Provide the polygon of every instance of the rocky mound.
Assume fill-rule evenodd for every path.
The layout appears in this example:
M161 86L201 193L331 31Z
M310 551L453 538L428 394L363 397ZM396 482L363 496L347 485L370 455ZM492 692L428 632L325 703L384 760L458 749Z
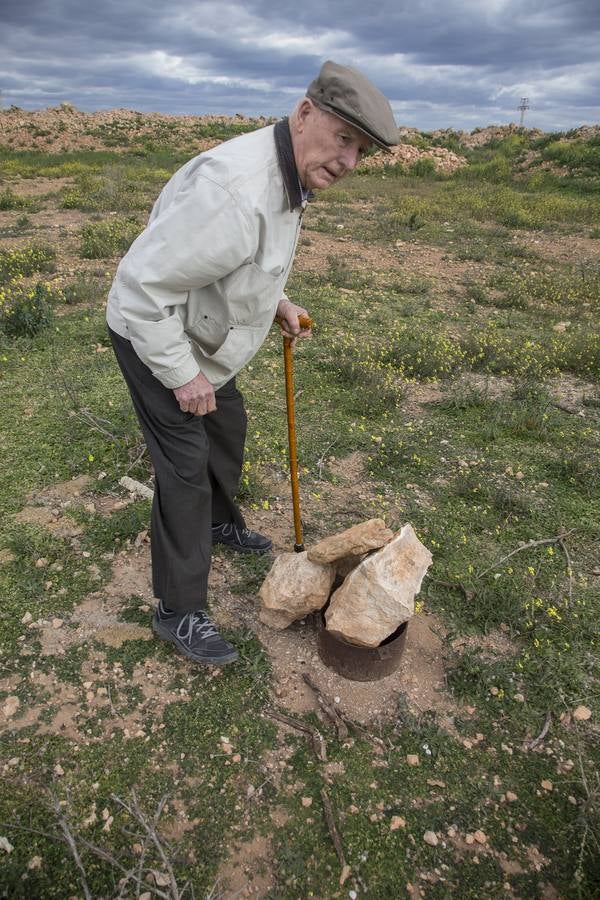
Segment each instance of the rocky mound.
M434 147L422 150L410 144L402 143L391 149L391 153L379 152L372 156L366 158L361 164L361 168L377 168L400 164L408 168L420 159L428 158L433 160L436 171L450 173L469 164L466 159L445 148L439 147Z
M0 110L0 144L14 150L33 149L55 152L74 151L90 149L121 151L150 141L174 148L193 144L200 151L220 143L219 138L205 135L207 131L233 125L241 131L259 127L273 121L262 117L251 119L239 115L233 116L175 116L158 113L143 113L128 109L103 110L92 113L82 112L70 103L62 103L58 106L34 111L29 111L13 106L6 110Z

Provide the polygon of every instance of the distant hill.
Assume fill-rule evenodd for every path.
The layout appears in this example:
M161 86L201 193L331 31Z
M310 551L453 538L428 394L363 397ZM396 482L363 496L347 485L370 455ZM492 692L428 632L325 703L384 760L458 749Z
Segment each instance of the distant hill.
M194 155L232 137L274 122L276 118L233 116L175 116L158 113L141 113L127 108L86 113L67 103L31 112L14 106L0 112L1 147L5 150L35 150L53 153L89 150L104 150L144 154L166 150ZM376 151L362 163L365 170L396 164L410 170L416 165L447 174L466 166L488 151L498 151L513 162L517 170L523 171L539 166L558 175L580 173L600 175L600 125L588 125L563 133L550 133L509 124L477 128L470 132L441 129L430 132L421 132L414 128L400 126L399 131L401 143L388 154Z

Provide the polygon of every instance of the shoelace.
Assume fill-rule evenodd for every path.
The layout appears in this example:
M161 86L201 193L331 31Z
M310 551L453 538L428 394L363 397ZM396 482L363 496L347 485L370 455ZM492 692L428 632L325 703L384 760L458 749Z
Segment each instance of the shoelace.
M234 523L227 523L218 527L224 537L229 537L235 530L235 535L238 542L241 542L240 534L244 537L248 538L251 534L251 530L246 527L240 530L237 527Z
M201 639L206 639L213 636L217 636L218 632L213 622L204 613L201 618L196 613L192 612L184 616L177 629L176 635L182 640L188 643L190 642L193 634L197 633ZM182 633L187 625L187 632Z

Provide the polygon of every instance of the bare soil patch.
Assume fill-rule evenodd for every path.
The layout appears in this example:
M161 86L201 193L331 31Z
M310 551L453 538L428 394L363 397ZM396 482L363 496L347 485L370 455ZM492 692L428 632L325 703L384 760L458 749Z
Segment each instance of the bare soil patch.
M518 243L530 246L543 258L553 262L558 261L572 265L576 260L578 265L597 264L600 260L600 241L580 234L566 234L554 235L540 232L533 235L523 234L519 239Z
M219 871L216 883L219 892L218 896L230 898L256 898L263 897L274 887L274 879L271 871L272 851L269 837L261 835L255 835L251 840L237 845L233 845L228 854L227 860Z

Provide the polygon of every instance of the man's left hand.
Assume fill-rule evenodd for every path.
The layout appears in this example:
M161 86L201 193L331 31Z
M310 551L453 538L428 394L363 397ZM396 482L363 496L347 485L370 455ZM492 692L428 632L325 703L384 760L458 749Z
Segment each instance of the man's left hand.
M283 336L292 340L293 347L297 337L312 337L312 332L310 328L301 328L299 321L299 315L309 316L306 309L296 305L286 298L283 298L278 304L276 316Z

